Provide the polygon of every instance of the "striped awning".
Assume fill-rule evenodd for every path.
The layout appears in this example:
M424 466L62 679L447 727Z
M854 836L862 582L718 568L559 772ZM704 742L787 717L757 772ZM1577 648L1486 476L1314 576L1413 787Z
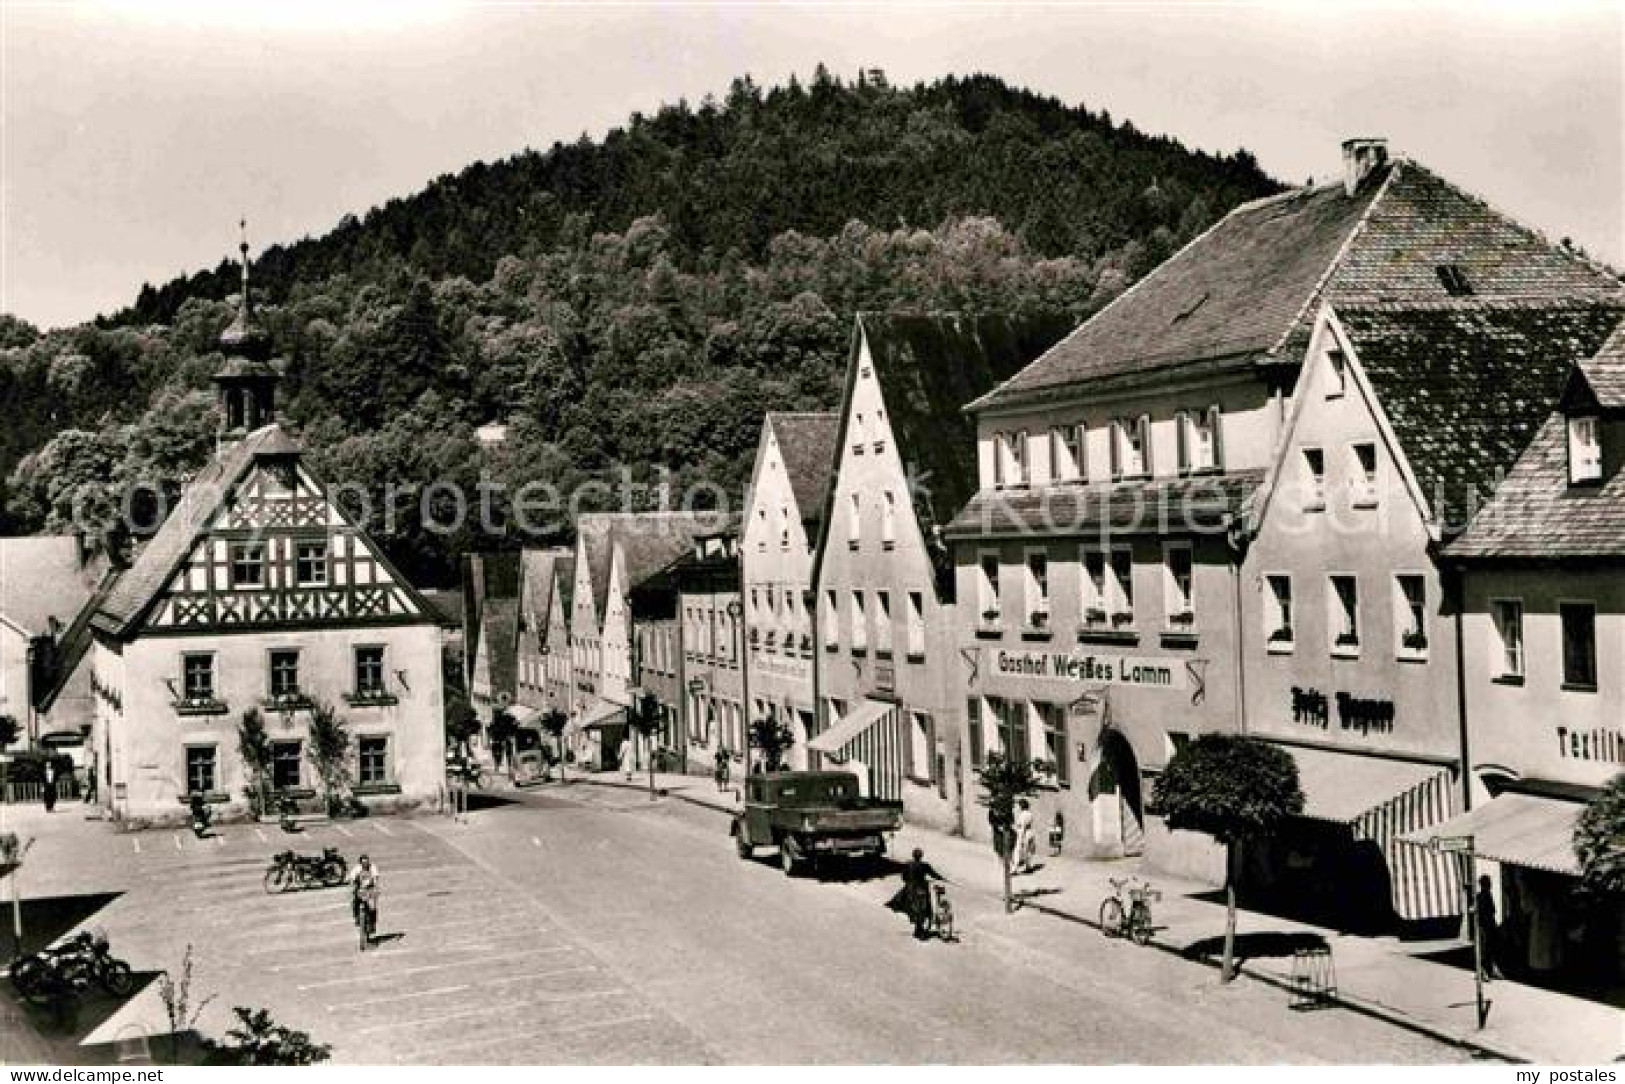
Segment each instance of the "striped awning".
M1408 920L1448 917L1461 913L1456 867L1449 856L1398 843L1403 835L1447 821L1457 809L1453 769L1436 764L1412 762L1330 750L1288 747L1299 768L1300 785L1306 798L1303 816L1348 825L1356 839L1370 840L1381 851L1389 867L1392 903L1397 914Z
M870 796L895 800L901 798L905 751L896 703L865 699L833 726L808 741L807 748L821 753L838 763L857 760L869 770Z
M598 729L614 721L627 710L626 706L599 698L587 705L579 716L571 720L565 732L570 736L582 731Z
M1573 876L1581 874L1572 840L1575 823L1584 806L1578 802L1531 794L1504 793L1479 807L1421 831L1406 834L1404 842L1424 847L1437 837L1472 836L1475 856L1507 864Z

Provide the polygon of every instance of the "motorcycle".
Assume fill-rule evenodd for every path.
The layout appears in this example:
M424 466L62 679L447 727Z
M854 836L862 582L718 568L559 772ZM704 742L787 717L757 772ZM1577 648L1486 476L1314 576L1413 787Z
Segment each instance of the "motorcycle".
M279 827L286 833L293 833L297 831L297 825L295 819L297 812L297 806L292 797L284 793L278 797L278 807Z
M212 814L199 796L194 796L191 802L191 829L199 840L207 835L212 824Z
M37 1005L61 1004L88 991L93 983L115 997L128 997L135 989L133 974L128 964L112 956L106 936L82 932L63 944L45 949L17 960L11 967L11 980L21 996L30 1003Z
M348 873L347 861L334 848L328 847L318 856L299 855L290 850L274 855L263 880L265 891L273 894L298 889L314 887L331 887L344 883Z

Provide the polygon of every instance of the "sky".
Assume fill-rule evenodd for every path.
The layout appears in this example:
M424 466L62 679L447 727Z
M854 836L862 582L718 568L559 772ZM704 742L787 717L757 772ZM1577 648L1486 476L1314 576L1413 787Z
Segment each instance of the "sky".
M768 86L822 63L844 78L880 67L894 84L983 71L1216 153L1249 148L1267 171L1289 184L1336 174L1343 137L1373 135L1554 238L1568 237L1617 268L1625 259L1625 0L1342 2L991 4L586 4L401 0L153 0L149 2L0 0L0 308L46 328L74 324L131 302L139 288L234 257L243 216L255 247L297 240L471 163L607 131L635 111L724 91L737 74Z

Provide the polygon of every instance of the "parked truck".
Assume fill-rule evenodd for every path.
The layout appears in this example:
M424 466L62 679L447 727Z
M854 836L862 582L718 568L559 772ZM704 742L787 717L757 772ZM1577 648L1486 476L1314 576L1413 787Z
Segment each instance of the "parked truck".
M902 827L902 802L862 796L856 774L838 771L757 773L746 778L744 808L732 818L731 832L740 858L752 859L758 847L777 847L781 867L789 876L827 856L879 859L886 851L888 834Z

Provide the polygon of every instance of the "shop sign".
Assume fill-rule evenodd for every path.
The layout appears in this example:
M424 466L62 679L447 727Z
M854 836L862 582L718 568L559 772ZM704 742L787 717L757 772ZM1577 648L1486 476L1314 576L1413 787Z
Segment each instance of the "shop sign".
M810 675L810 664L805 661L786 660L758 655L752 663L752 673L805 681Z
M1581 730L1560 726L1556 728L1560 757L1572 759L1600 761L1625 765L1625 732L1597 728Z
M1185 688L1186 672L1181 660L1167 658L1072 652L1025 652L1000 650L994 663L999 675L1043 678L1087 684L1177 690Z
M1391 700L1358 697L1346 692L1336 692L1334 696L1340 728L1364 735L1373 732L1386 733L1394 730L1395 706ZM1327 730L1330 722L1329 702L1327 696L1315 689L1307 689L1294 686L1291 690L1291 707L1293 722Z

